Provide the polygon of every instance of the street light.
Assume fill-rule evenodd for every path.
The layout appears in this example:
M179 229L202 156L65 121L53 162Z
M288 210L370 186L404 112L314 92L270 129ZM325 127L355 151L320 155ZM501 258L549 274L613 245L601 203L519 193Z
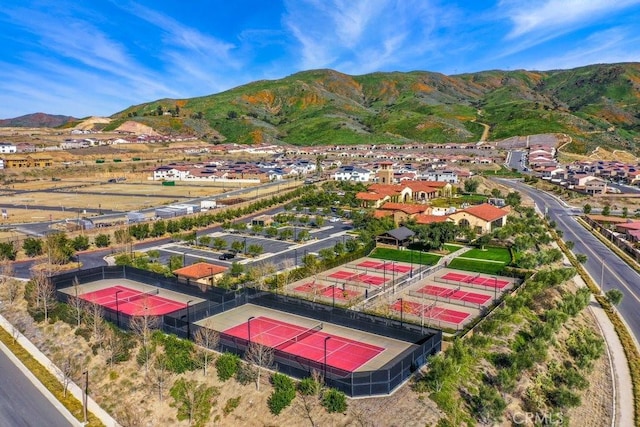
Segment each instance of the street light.
M247 251L247 238L245 235L244 240L244 254L246 257Z
M247 321L248 333L248 342L250 345L251 341L251 326L250 324L251 320L255 318L255 316L250 316Z
M85 385L83 399L83 412L85 426L88 421L87 411L88 401L88 391L89 383L88 374L88 370L81 373L84 375L85 379Z
M123 290L119 290L115 292L116 308L117 323L117 327L120 328L120 324L119 307L119 303L118 294L122 292L123 292Z
M326 382L327 368L327 342L330 338L331 340L331 336L328 336L324 338L324 376Z
M187 337L189 340L191 336L190 329L190 315L189 311L190 303L194 302L192 301L194 300L190 300L186 302L187 318Z

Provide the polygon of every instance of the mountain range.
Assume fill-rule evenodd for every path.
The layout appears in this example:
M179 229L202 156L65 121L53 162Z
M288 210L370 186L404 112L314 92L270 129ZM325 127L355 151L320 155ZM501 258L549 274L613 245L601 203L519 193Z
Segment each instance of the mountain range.
M111 123L99 125L105 130L113 130L127 121L141 122L161 133L193 134L214 143L225 141L244 143L286 143L304 145L381 143L478 141L488 125L490 141L513 136L546 133L566 133L573 138L569 151L585 153L599 146L627 150L636 154L640 152L640 62L592 65L568 70L534 71L519 70L505 71L495 70L449 76L432 72L383 72L353 76L330 70L303 71L279 80L257 81L213 95L186 99L163 99L132 106L111 116ZM76 126L79 121L69 121L62 127Z

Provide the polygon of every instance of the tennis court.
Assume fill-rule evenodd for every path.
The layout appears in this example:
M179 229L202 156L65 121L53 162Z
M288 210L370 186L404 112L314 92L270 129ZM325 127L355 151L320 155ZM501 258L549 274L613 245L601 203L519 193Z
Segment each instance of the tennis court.
M387 271L398 272L404 274L410 272L412 269L412 267L404 265L391 261L379 262L368 260L356 264L357 267L364 268L370 268L374 269Z
M186 307L185 303L178 302L158 295L159 289L143 292L120 285L113 286L89 292L78 295L79 298L120 312L124 314L133 316L146 314L151 315L163 315Z
M385 348L328 333L322 332L324 325L320 323L310 328L305 327L264 316L260 316L249 319L245 322L223 331L223 333L239 338L254 342L330 366L342 370L352 372L385 350Z
M462 284L476 285L501 289L505 288L511 284L510 281L497 279L496 277L484 277L480 275L471 275L454 272L449 272L438 278L433 278L437 281L456 282Z
M365 272L359 273L342 270L337 271L332 273L327 276L328 277L339 280L345 280L347 281L364 283L370 285L379 286L392 279L388 278L372 275Z
M314 282L308 282L294 288L294 290L298 292L309 293L315 295L319 295L330 298L347 301L358 297L362 295L361 292L345 289L332 285L327 286Z
M435 305L435 303L429 304L422 304L414 301L398 300L389 306L393 311L408 313L417 316L422 316L426 319L437 320L458 326L470 317L471 313L451 309Z
M491 296L463 290L459 287L456 289L449 288L433 285L427 285L417 290L418 293L424 293L431 296L435 296L441 298L445 298L478 304L482 305L491 300Z

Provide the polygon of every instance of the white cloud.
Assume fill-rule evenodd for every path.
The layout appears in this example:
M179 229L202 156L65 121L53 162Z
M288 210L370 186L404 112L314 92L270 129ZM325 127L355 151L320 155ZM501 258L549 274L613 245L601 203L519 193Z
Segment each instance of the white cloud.
M550 57L536 62L527 64L530 69L542 70L563 69L568 69L592 64L603 63L636 62L640 56L640 36L634 28L623 28L617 27L611 29L592 34L591 36L584 40L580 47L567 51L563 55Z
M336 68L349 74L358 74L392 68L404 69L408 62L413 63L426 52L435 51L447 43L443 36L435 34L435 28L442 29L453 23L451 16L457 13L455 6L439 7L436 1L408 0L376 0L372 1L324 0L290 0L285 2L287 11L283 19L284 24L298 44L299 68L304 69L327 68Z
M581 26L598 21L614 12L622 10L630 6L640 4L640 0L548 0L544 2L525 0L502 0L498 6L500 13L504 14L513 24L513 28L507 36L508 39L514 39L530 33L545 32L565 33Z

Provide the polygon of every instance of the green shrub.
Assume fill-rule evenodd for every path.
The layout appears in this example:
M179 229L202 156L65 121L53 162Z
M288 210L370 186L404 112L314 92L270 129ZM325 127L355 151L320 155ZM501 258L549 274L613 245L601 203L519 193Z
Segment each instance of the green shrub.
M181 339L174 335L168 335L162 334L162 338L159 343L163 345L167 363L166 365L168 370L178 374L194 370L196 367L196 363L192 357L194 347L192 341Z
M295 397L295 390L292 392L284 390L274 390L268 399L268 406L272 414L277 415L285 408L290 405Z
M344 393L336 389L330 389L323 393L322 400L322 404L329 413L337 412L342 413L346 411L347 407L346 397Z
M315 380L311 377L302 379L298 385L298 389L301 394L310 396L317 394L320 389L320 384Z
M274 388L274 390L268 400L268 405L270 410L274 415L278 415L282 410L291 404L296 394L295 386L293 380L287 376L279 373L274 373L271 378L271 382Z
M216 368L218 377L221 381L226 381L234 376L238 370L240 365L240 359L237 355L230 353L225 353L219 356L215 363Z
M238 397L228 399L223 409L223 412L225 416L229 415L231 413L239 406L241 398L241 396L236 396Z

